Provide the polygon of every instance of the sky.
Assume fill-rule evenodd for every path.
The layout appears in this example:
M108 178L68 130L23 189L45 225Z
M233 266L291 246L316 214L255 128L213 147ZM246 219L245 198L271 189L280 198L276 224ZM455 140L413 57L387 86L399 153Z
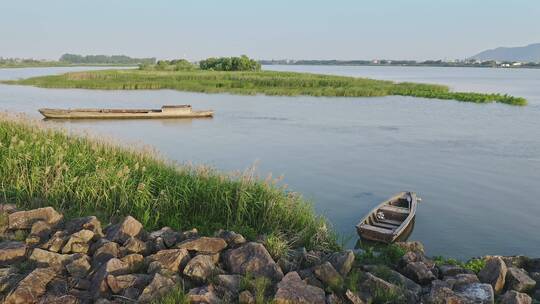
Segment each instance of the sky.
M46 59L58 59L62 53L91 54L123 54L135 57L156 57L160 59L184 58L194 60L215 56L234 56L244 54L259 59L410 59L417 60L466 58L486 49L502 46L521 46L540 42L540 0L275 0L154 0L150 1L132 0L0 0L0 57L12 57Z

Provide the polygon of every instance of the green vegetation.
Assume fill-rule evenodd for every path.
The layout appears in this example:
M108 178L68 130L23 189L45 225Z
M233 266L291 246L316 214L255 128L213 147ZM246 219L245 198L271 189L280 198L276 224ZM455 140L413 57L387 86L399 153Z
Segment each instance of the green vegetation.
M200 61L199 65L202 70L225 71L259 71L261 68L261 64L254 60L243 55L240 57L229 57L213 58L209 58L205 60Z
M161 60L154 64L140 64L139 67L140 70L151 71L189 71L194 70L198 67L184 59L179 59L177 60Z
M445 258L441 256L437 256L433 258L433 259L437 265L452 265L459 266L477 273L485 267L486 263L485 259L481 259L475 258L471 259L466 262L465 263L455 259L451 258Z
M123 55L114 55L110 56L106 55L87 55L85 56L73 54L64 54L60 57L59 61L71 64L103 64L126 65L149 64L153 64L156 62L156 58L133 58Z
M357 260L361 264L382 265L392 266L396 265L406 252L403 248L393 244L388 245L368 246L363 247L364 252L355 256Z
M294 240L288 240L286 235L279 233L273 233L268 236L265 241L264 244L266 248L274 260L278 261L281 258L287 258L292 247L291 244L294 243Z
M250 274L245 275L240 282L240 291L247 290L251 292L255 298L255 304L264 304L269 302L266 299L267 294L272 283L269 278L263 277L255 277Z
M231 72L196 70L190 71L169 71L147 70L110 70L79 72L9 81L2 83L28 85L49 88L73 88L96 89L125 90L150 89L171 89L183 91L210 93L228 93L248 95L261 94L287 96L307 95L318 96L368 97L379 96L396 95L440 99L453 99L461 101L480 103L498 102L513 105L526 105L527 101L523 98L506 95L452 92L446 86L414 83L399 83L371 79L289 72L262 71L252 72Z
M186 295L184 290L181 286L177 286L164 296L151 302L151 304L187 304L191 303Z
M61 67L70 66L72 64L55 61L41 60L29 59L7 58L0 58L0 68L14 68L37 67Z
M252 172L235 176L225 175L208 168L172 165L147 152L126 149L86 138L69 135L62 131L46 128L42 123L0 116L0 201L11 202L23 208L34 208L48 204L70 216L97 215L103 220L108 220L112 217L130 214L142 222L148 230L168 226L178 229L197 228L206 235L222 228L235 230L252 239L259 234L279 233L288 239L297 241L295 245L318 249L330 249L338 247L335 236L329 228L324 218L315 215L310 204L297 194L285 191L270 181L264 182L254 178Z

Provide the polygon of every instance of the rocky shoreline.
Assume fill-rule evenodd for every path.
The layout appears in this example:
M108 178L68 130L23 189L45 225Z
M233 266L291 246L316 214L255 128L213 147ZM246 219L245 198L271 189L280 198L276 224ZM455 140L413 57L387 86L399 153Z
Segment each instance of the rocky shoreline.
M483 268L477 273L458 264L431 259L425 255L423 246L417 242L399 243L395 245L402 250L395 263L371 264L360 257L366 253L349 250L334 252L308 251L304 248L290 249L284 257L272 257L263 238L258 242L248 241L241 235L231 231L219 231L213 236L200 236L196 229L181 232L165 227L157 231L147 232L135 218L129 216L104 228L95 216L65 220L62 214L50 207L24 211L18 209L13 205L5 204L0 206L0 303L160 303L161 299L176 290L179 297L166 303L316 303L325 304L352 303L540 303L540 258L488 256L483 258Z

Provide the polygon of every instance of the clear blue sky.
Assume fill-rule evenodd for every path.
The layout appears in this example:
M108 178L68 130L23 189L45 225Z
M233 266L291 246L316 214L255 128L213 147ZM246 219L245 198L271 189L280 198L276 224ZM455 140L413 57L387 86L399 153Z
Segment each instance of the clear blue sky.
M467 57L485 49L500 46L517 46L540 42L540 0L295 0L269 0L265 1L247 0L154 0L150 1L132 0L0 0L0 57L26 57L55 59L65 52L84 54L124 54L132 56L152 56L160 58L186 58L194 60L211 56L224 56L245 54L260 59L285 58L302 59L367 59L380 58L403 59L450 59Z

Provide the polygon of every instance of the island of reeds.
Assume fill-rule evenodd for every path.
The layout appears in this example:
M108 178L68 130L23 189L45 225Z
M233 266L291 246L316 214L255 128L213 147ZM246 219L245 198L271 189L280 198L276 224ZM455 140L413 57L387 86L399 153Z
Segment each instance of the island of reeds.
M141 64L138 69L128 70L109 70L67 73L62 75L35 77L21 80L3 81L8 84L30 85L47 88L66 88L126 90L171 89L183 91L211 93L227 93L247 95L263 94L267 95L290 96L306 95L313 96L344 97L367 97L397 95L478 103L490 103L494 102L522 106L527 104L526 99L505 94L489 94L451 91L447 86L404 82L400 83L372 79L290 72L263 71L258 63L244 56L228 58L210 58L202 61L196 66L184 60L160 61L155 64Z

